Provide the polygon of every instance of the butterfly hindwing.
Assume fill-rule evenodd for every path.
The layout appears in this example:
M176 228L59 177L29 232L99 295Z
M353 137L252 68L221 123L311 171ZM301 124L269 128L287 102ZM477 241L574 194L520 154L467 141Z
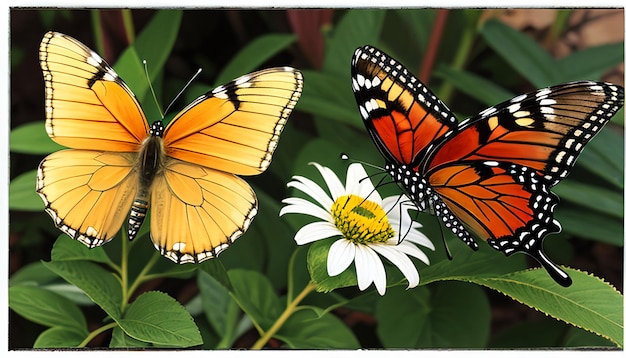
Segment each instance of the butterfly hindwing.
M46 103L46 129L51 139L64 146L79 149L118 151L130 152L138 150L142 140L148 135L148 124L137 100L128 87L108 64L97 54L73 38L56 32L47 32L40 45L40 63L44 74Z
M259 71L243 76L200 97L179 113L165 130L163 138L169 156L226 172L244 175L260 174L268 167L284 126L302 91L303 82L301 73L289 67L278 67Z
M257 199L251 187L243 180L232 174L192 164L169 157L165 166L164 174L155 179L152 195L151 224L151 238L156 248L165 256L179 263L202 261L216 256L247 230L257 211Z
M111 240L119 230L126 218L137 189L138 172L134 168L135 156L131 153L119 153L69 149L56 152L46 157L39 166L37 180L37 191L44 201L47 211L60 229L71 237L90 247L95 247Z

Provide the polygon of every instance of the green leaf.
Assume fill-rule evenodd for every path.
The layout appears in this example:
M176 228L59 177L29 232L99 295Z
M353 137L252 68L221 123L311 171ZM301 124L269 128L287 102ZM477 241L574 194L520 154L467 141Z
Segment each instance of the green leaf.
M12 152L28 154L47 154L66 148L51 140L46 131L44 121L37 121L22 125L10 131L10 151Z
M36 192L36 186L37 170L32 170L19 175L10 182L9 187L9 209L13 210L36 211L42 211L44 208L44 204L40 196Z
M60 276L68 282L82 289L89 298L100 307L112 318L117 321L121 318L121 311L122 293L119 281L114 277L112 273L105 270L97 264L87 261L53 261L51 262L42 262L48 269Z
M602 187L591 185L573 180L565 180L551 190L562 198L577 204L585 208L607 214L617 218L623 218L623 213L624 209L623 202L623 196L621 191L606 189Z
M111 342L110 340L109 347L112 348L138 348L149 347L151 343L141 341L133 338L129 336L117 325L112 331Z
M480 31L488 45L503 58L522 75L538 88L542 88L559 82L563 77L560 66L556 65L554 59L537 43L532 39L524 34L495 19L491 19L486 21Z
M480 284L493 289L546 314L575 326L593 332L614 342L622 348L624 331L623 318L623 309L624 297L613 287L600 279L580 271L571 269L565 269L574 282L570 287L564 288L556 283L542 270L529 270L521 271L495 278L489 277L472 279L472 282Z
M453 84L458 90L488 106L492 106L499 103L514 97L514 94L494 83L484 78L469 72L454 69L445 65L439 65L433 75L441 78Z
M298 38L293 34L265 34L254 39L237 53L222 70L215 82L216 85L222 85L240 76L253 71L261 66L265 62L292 44Z
M215 280L223 287L229 291L233 291L233 287L226 270L222 262L218 259L214 260L207 260L201 263L200 266L201 271L211 276Z
M624 189L624 144L623 127L618 131L609 126L597 134L594 140L590 141L585 147L585 149L578 159L577 165L581 166L600 177L608 181L620 189ZM616 116L621 112L623 117L623 108Z
M479 251L473 251L456 238L452 238L446 241L452 255L452 261L446 258L443 250L438 250L434 252L440 256L439 260L432 259L432 264L420 271L420 285L425 285L433 281L446 280L467 280L472 277L497 276L526 268L525 255L521 254L508 257L486 245L479 241Z
M47 327L63 327L76 332L87 334L87 327L85 318L82 312L77 306L60 295L38 287L17 285L9 288L9 307L18 314L29 320Z
M555 213L555 218L560 222L564 232L570 233L577 236L608 243L619 246L623 246L624 230L623 220L615 218L593 211L584 210L579 207L571 207L561 206L556 208Z
M359 342L352 332L343 322L330 313L320 316L312 309L304 309L294 312L276 334L275 337L283 341L292 349L356 349L360 348Z
M573 52L568 56L560 59L556 61L556 65L563 70L564 74L563 82L573 80L578 80L582 79L589 80L601 80L602 75L612 68L624 62L624 45L622 41L618 43L608 44L579 50Z
M308 270L312 280L316 285L316 290L319 292L329 292L339 288L357 286L357 278L355 269L353 263L350 267L340 274L332 277L328 275L327 266L327 259L330 246L336 241L336 237L318 241L312 244L308 250L307 261Z
M490 308L486 295L480 287L465 283L453 282L448 282L430 286L431 290L423 287L407 290L399 288L391 288L378 302L376 309L376 317L378 321L377 334L385 348L484 348L489 337L490 325Z
M332 34L327 40L327 44L325 58L323 66L323 71L327 73L334 73L339 77L345 79L347 86L350 87L350 74L348 70L355 49L360 46L377 42L384 22L385 10L374 10L355 9L347 11L337 25Z
M237 302L239 306L256 326L264 330L269 329L274 322L279 316L282 310L280 302L269 280L263 275L255 271L240 269L233 269L228 271L234 290L231 294Z
M37 261L26 265L21 268L9 278L9 286L18 285L29 285L40 286L59 279L59 276L55 274L43 266L41 262Z
M80 242L72 239L64 233L58 237L53 246L51 253L51 257L52 261L66 261L85 260L109 264L112 262L102 247L89 248Z
M127 307L123 318L118 321L121 329L132 338L145 342L171 347L190 347L202 344L202 339L199 330L191 316L182 305L165 293L153 291L149 291L141 295Z
M65 327L56 326L42 332L37 338L33 346L34 349L69 348L78 347L87 337L87 332L82 333Z
M220 341L215 348L230 348L237 337L236 336L236 330L239 319L239 310L237 305L233 298L229 295L229 291L217 280L206 272L200 271L197 278L198 286L200 290L203 311L209 323L213 329L220 337Z
M545 317L537 321L525 322L519 323L501 332L496 333L495 337L490 341L489 348L506 349L559 347L563 345L561 341L563 336L570 326L563 322ZM524 337L523 341L520 337Z

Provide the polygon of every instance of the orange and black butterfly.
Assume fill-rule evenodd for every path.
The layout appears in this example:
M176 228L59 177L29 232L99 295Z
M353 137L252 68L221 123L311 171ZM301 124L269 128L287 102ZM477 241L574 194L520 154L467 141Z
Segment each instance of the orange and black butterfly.
M564 286L571 285L571 278L560 268L548 259L542 249L543 241L548 234L559 232L562 228L552 215L559 198L549 189L568 175L583 148L622 106L624 98L623 88L612 84L589 81L566 83L519 96L481 112L476 116L459 123L450 110L427 88L400 63L374 47L364 46L356 50L352 62L352 86L360 112L371 137L386 161L386 170L420 208L434 212L453 233L474 250L479 249L470 232L506 255L522 252L533 257L544 266L555 281Z
M92 248L110 241L126 221L130 240L136 236L150 207L150 234L155 247L161 254L178 263L199 262L213 257L226 248L248 228L257 211L257 199L251 187L237 175L257 175L268 168L280 134L302 91L303 84L302 73L290 67L272 68L248 74L202 95L177 114L165 129L162 121L157 121L150 126L135 96L113 69L97 54L78 41L64 34L47 32L40 45L40 60L45 82L46 131L54 141L69 148L49 155L38 166L37 189L57 227L73 238Z

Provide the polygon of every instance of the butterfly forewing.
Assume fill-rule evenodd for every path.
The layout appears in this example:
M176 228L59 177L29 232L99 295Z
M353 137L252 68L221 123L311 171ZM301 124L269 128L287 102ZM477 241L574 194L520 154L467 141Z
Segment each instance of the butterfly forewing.
M458 125L456 118L440 100L401 64L381 51L369 46L356 49L352 62L352 85L361 114L374 142L388 161L396 161L403 164L412 164L417 167L431 146Z
M79 149L100 150L104 148L109 151L137 151L143 139L147 136L148 126L144 115L135 97L126 85L109 65L97 54L73 38L56 32L47 32L40 45L40 62L45 81L46 127L49 136L56 142L67 147Z
M244 175L251 175L263 172L269 165L280 135L289 116L301 94L303 84L301 72L289 67L262 70L243 76L200 97L175 117L164 133L164 140L168 156L227 172Z
M608 121L623 104L623 91L621 87L610 84L585 81L579 81L560 85L525 94L483 111L476 117L467 121L432 153L427 167L429 172L444 164L466 160L510 162L534 169L553 185L567 176L584 147Z

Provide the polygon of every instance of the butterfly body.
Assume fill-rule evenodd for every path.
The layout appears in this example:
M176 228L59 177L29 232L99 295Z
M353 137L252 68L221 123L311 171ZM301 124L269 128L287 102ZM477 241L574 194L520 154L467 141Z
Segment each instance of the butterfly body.
M46 131L55 142L70 148L51 154L42 161L38 169L37 190L56 226L73 238L90 247L99 246L111 240L125 222L128 227L128 235L131 240L137 235L146 217L150 213L150 235L155 247L161 254L178 263L199 262L216 256L247 230L257 211L258 204L253 189L238 176L260 174L268 167L282 130L302 91L302 74L291 67L278 67L250 73L202 95L182 110L165 127L160 120L149 125L136 97L107 62L77 40L59 33L48 32L40 44L40 60L46 86Z
M609 83L586 81L567 83L524 94L482 111L476 116L459 122L445 105L399 62L371 45L356 49L352 63L352 87L368 133L386 161L386 169L389 174L419 207L437 215L450 230L471 248L478 249L474 236L484 240L507 256L517 252L527 253L543 265L554 280L565 287L571 285L571 279L563 270L549 260L541 249L545 236L561 231L561 226L552 214L559 198L549 190L569 174L581 150L621 107L624 99L623 88Z

